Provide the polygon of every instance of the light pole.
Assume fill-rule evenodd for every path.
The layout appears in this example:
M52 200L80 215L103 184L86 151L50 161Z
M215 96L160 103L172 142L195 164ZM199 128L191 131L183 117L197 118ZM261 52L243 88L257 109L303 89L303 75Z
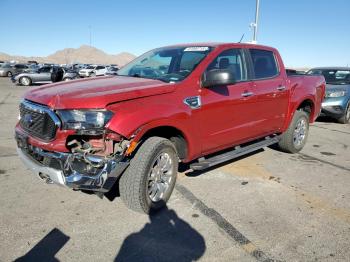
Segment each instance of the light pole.
M89 44L91 48L92 42L92 38L91 25L89 25Z
M252 43L256 44L257 42L257 32L258 26L259 12L259 8L260 0L256 0L256 5L255 22L253 23L251 23L251 27L253 27L253 38Z

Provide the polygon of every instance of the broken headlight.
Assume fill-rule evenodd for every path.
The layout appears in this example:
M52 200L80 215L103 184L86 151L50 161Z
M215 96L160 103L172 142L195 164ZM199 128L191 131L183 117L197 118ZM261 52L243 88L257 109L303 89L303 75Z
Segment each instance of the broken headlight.
M102 129L112 117L113 113L109 111L105 110L58 110L57 112L62 122L62 129L72 129L77 130L82 129L86 130L93 129Z

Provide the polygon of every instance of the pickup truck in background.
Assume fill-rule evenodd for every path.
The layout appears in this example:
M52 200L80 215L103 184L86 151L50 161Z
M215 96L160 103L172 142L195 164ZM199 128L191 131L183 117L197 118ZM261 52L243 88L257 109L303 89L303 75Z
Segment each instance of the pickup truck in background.
M305 75L287 75L282 59L276 49L260 45L227 43L227 44L207 43L169 46L152 50L139 57L119 70L118 75L51 84L29 90L24 96L20 104L20 119L15 129L19 157L32 171L49 184L53 183L77 190L94 192L101 197L117 183L120 195L125 204L133 210L148 213L164 206L170 197L176 181L179 162L189 163L193 170L204 169L276 143L285 152L296 153L304 147L308 135L309 123L314 121L320 113L322 100L325 94L325 81L323 76Z

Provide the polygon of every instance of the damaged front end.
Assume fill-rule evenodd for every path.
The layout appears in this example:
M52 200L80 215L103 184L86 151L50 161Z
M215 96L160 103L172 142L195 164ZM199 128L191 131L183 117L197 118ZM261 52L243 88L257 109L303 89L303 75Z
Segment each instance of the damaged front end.
M102 155L92 154L91 149L84 148L74 149L71 153L49 152L29 144L25 145L22 139L17 135L18 146L17 150L20 157L24 164L41 178L50 184L56 184L63 185L76 190L87 190L104 193L109 191L120 176L130 163L122 154Z
M44 106L24 101L20 107L21 111L20 120L16 128L15 136L17 143L17 151L20 158L28 168L34 172L40 178L51 184L56 184L69 187L75 190L84 190L91 191L102 194L109 191L129 164L129 160L125 153L129 147L130 142L123 137L111 131L104 129L84 129L67 132L62 128L61 123L62 118L57 116L52 110ZM58 144L58 136L63 138L59 141L64 141L66 152L60 152L50 149L44 146ZM33 119L36 121L31 122L27 119Z

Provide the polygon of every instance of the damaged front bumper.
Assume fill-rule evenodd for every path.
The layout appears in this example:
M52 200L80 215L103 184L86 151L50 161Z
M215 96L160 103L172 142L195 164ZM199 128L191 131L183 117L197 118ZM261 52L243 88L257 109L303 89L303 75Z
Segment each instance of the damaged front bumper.
M110 158L95 156L83 156L82 154L70 153L48 152L39 148L18 143L17 151L20 158L25 165L27 167L40 178L51 184L56 184L77 190L86 190L103 193L108 192L129 164L129 161L124 159ZM46 163L52 163L53 160L55 168ZM84 162L85 161L89 161L90 165ZM47 161L41 161L41 159L49 160ZM90 167L91 163L94 167Z

